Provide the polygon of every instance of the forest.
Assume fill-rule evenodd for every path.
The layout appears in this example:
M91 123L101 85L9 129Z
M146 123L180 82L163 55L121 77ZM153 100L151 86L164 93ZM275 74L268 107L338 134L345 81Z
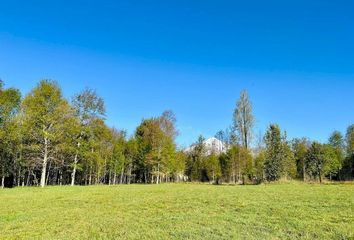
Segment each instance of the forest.
M255 137L254 131L255 119L250 98L247 91L242 91L236 103L230 126L216 133L215 137L223 142L227 147L227 152L219 154L215 153L206 154L203 135L196 140L192 151L187 152L177 146L176 139L179 133L176 124L177 119L173 111L168 110L155 117L143 119L132 135L128 135L126 131L110 127L106 123L106 113L104 100L92 89L85 89L69 99L65 98L58 82L51 80L42 80L24 97L17 88L7 88L4 82L0 80L0 167L1 187L61 185L92 185L105 184L109 185L138 183L157 184L168 182L206 182L214 184L259 184L265 182L273 182L285 179L315 182L332 181L349 181L354 179L354 124L350 125L345 133L337 131L330 133L327 142L312 141L307 138L288 139L286 132L276 123L270 124L264 135Z

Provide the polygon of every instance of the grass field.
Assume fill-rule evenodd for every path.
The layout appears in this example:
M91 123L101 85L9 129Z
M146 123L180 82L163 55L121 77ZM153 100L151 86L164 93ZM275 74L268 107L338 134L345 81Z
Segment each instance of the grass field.
M354 185L310 185L297 183L255 186L219 186L191 184L141 185L74 187L22 188L0 190L0 239L354 239Z

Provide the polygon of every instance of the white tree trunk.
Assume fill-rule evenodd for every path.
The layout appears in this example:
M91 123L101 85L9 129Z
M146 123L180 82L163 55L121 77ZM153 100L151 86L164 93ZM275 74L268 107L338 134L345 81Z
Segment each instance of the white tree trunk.
M48 139L46 138L44 138L44 153L42 166L42 170L40 184L41 187L44 187L46 182L46 171L48 159Z
M156 184L159 184L160 180L160 163L158 163L157 173L157 177Z
M4 188L5 180L5 176L2 176L1 185L2 190Z
M74 165L72 174L71 179L71 186L74 186L75 184L75 178L77 166L76 166L78 162L78 155L76 152L74 159Z
M116 185L116 172L114 172L113 181L113 185Z
M124 166L123 166L121 171L120 180L120 184L123 184L124 170Z
M72 174L71 179L71 186L74 186L75 184L75 179L77 167L78 159L78 150L76 150L76 153L74 159L74 165ZM77 148L80 148L80 142L77 143Z

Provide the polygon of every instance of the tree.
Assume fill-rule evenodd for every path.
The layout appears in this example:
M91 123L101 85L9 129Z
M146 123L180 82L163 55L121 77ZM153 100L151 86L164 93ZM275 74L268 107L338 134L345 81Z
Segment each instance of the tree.
M239 145L234 145L228 150L227 154L231 174L231 182L235 183L238 182L242 182L242 184L245 184L245 179L247 175L250 179L253 175L253 171L252 160L253 160L251 152L247 149Z
M344 138L342 134L338 131L334 131L329 138L328 142L329 142L328 148L331 148L328 150L333 152L333 156L331 160L330 175L330 181L335 176L339 174L345 159L345 147Z
M265 163L266 159L266 152L263 150L262 150L258 152L255 158L255 174L256 180L255 182L259 184L260 183L265 179L264 168Z
M119 183L122 184L123 182L125 168L127 164L126 161L126 133L123 131L118 131L115 129L111 129L112 139L112 152L110 164L110 177L112 172L113 172L113 181L109 176L109 183L116 184L117 182L117 177L120 173Z
M188 153L186 171L187 176L189 177L190 181L202 181L206 180L205 178L205 174L204 163L206 156L206 149L204 143L205 139L203 136L199 136L198 140L193 146L192 151Z
M186 168L187 155L181 150L176 152L175 157L172 161L170 166L171 168L171 172L174 176L172 177L174 178L173 180L177 182L183 181L185 179L185 175L184 175Z
M347 146L346 156L345 160L343 164L343 172L346 178L349 179L353 179L354 177L354 123L347 128L346 137L346 148Z
M140 179L144 179L145 182L154 182L158 184L164 179L168 178L171 172L174 157L175 159L176 149L175 138L178 133L176 130L175 125L176 119L174 115L171 111L165 111L160 117L143 120L139 127L136 129L135 137L137 141L138 151L138 160L136 172Z
M220 179L221 175L221 170L219 160L219 156L214 153L213 153L205 158L205 166L208 178L210 180L214 183L217 184L219 184Z
M15 117L20 105L21 95L18 89L11 88L7 89L3 89L3 83L0 79L0 166L1 186L3 189L5 182L5 177L11 174L14 166L11 166L16 155L16 151L14 148L16 129L14 121Z
M125 156L126 165L128 166L127 173L127 184L130 184L132 180L132 173L134 166L134 160L137 159L138 153L138 148L136 139L133 137L129 139L126 144L124 156Z
M159 119L161 130L165 133L166 137L172 140L174 140L178 135L179 134L177 130L175 125L177 120L175 114L170 110L168 110L163 112Z
M317 142L313 142L306 156L306 161L305 161L307 173L314 179L318 178L321 184L324 176L332 175L338 173L341 166L341 163L337 157L336 150L334 147L328 144L321 144Z
M234 140L229 128L225 129L227 130L222 130L218 131L215 135L215 139L216 138L221 141L225 144L226 149L230 149L229 148L232 144L236 144L236 141L232 141Z
M289 177L293 178L295 174L296 168L295 163L294 156L286 140L286 133L282 137L281 131L279 126L275 124L271 124L269 127L265 136L266 150L266 159L264 164L265 172L265 176L268 181L276 181L283 177Z
M252 105L249 99L248 93L246 91L242 91L240 95L240 97L236 104L236 108L234 112L233 122L233 126L234 130L238 132L238 135L241 141L242 146L246 148L247 149L249 148L250 140L251 140L252 132L254 124L254 119L252 111Z
M152 118L153 119L143 120L142 124L137 128L136 133L136 138L138 142L139 149L140 163L143 169L144 179L147 184L150 178L152 183L156 180L157 185L159 183L160 173L161 161L163 146L163 142L164 134L160 127L158 119Z
M350 125L347 129L346 137L347 147L347 155L349 155L349 156L354 154L354 124Z
M281 132L279 126L277 125L271 124L273 125L270 125L267 132L265 136L266 150L266 160L264 165L265 169L265 176L268 181L275 181L280 179L281 178L282 166L282 145Z
M76 151L73 162L72 166L71 185L74 186L76 173L78 167L79 157L85 155L82 151L86 148L82 148L83 143L87 145L91 138L93 137L91 128L92 124L95 120L99 119L103 120L105 115L105 108L104 101L94 90L86 89L73 97L72 104L79 120L79 124L76 124L76 128L78 131L75 137L75 143ZM92 152L92 149L86 149L87 150Z
M70 107L67 101L63 98L61 90L56 82L48 80L42 80L25 98L22 104L23 120L27 138L32 152L34 152L35 161L40 160L41 172L40 184L43 188L46 184L47 163L55 157L55 152L58 145L58 140L62 137L64 124L68 117L68 113L70 112Z
M305 161L306 155L311 142L305 138L301 138L303 139L294 139L292 142L292 150L294 154L296 164L297 172L297 176L298 178L302 178L304 182L306 180L306 176Z
M282 149L282 163L283 167L282 172L282 177L284 177L288 179L295 179L297 176L297 169L295 157L287 140L286 141L286 137L283 138Z

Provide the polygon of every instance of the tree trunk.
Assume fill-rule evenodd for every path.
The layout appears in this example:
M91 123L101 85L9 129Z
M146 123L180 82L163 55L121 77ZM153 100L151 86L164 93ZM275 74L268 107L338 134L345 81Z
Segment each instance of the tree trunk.
M127 184L130 184L131 182L131 173L132 167L130 163L129 166L129 167L127 179Z
M74 159L74 164L73 171L71 177L71 186L74 186L75 184L75 178L77 166L78 160L78 152L76 152Z
M28 170L27 178L26 185L27 186L29 186L30 178L30 170Z
M108 185L111 185L111 169L109 172L108 181Z
M113 185L116 185L116 172L114 172L113 179Z
M44 185L48 185L50 172L51 166L51 162L49 163L48 172L46 178L46 184Z
M62 186L63 180L63 173L61 169L59 172L59 185Z
M123 184L124 168L124 166L123 166L121 171L120 180L120 184Z
M159 184L160 180L160 163L158 163L157 171L157 175L156 184Z
M91 185L92 181L92 167L90 167L89 178L89 182L88 180L89 183L87 184Z
M46 138L44 138L44 153L42 166L42 170L40 183L41 187L44 187L46 182L46 172L48 157L48 139Z
M5 176L2 176L1 185L2 190L4 188L5 180Z
M303 163L303 180L305 183L306 179L306 170L305 163Z
M19 187L20 186L21 178L21 168L19 167L18 171L18 175L17 178L18 176L17 181L17 186Z

